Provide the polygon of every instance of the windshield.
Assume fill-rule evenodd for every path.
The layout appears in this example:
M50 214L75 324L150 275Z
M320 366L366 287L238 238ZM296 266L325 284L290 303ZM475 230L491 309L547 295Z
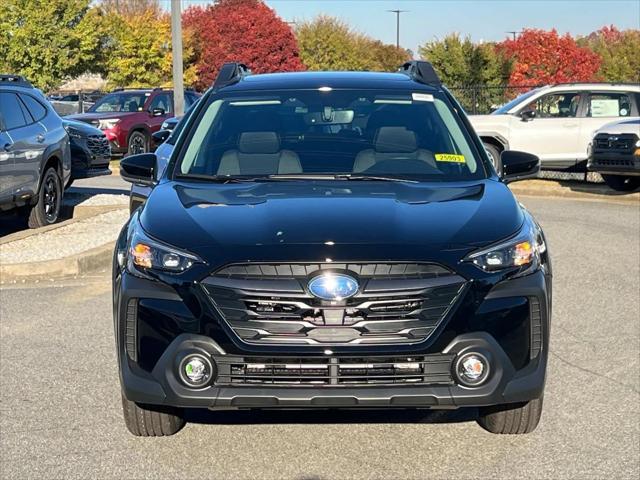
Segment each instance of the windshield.
M91 112L135 112L142 111L144 105L149 95L148 93L112 93L105 96L96 102L88 111Z
M177 174L194 176L265 177L276 175L301 176L343 175L388 177L434 181L467 180L486 178L485 171L466 131L442 94L370 90L292 90L284 91L247 93L242 96L213 99L204 110L178 158Z
M513 108L520 103L537 93L541 89L533 89L519 96L495 110L492 114L495 115L502 114L506 114Z

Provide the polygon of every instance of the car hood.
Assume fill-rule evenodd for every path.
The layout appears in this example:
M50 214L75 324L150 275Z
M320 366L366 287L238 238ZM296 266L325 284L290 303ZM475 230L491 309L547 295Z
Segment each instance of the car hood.
M640 119L636 118L627 120L610 122L605 125L597 130L595 134L603 133L614 134L618 134L631 133L640 136Z
M257 251L266 252L272 247L299 252L312 245L331 245L335 251L341 246L352 246L349 255L355 257L360 246L371 252L381 246L427 246L433 250L479 247L515 234L523 222L523 211L505 184L492 180L478 182L461 184L415 184L390 182L312 181L273 182L219 185L164 182L155 187L142 210L140 221L144 230L157 239L202 255L223 255L224 250L235 249L240 259L249 259L249 250L254 258ZM396 251L399 256L403 254L403 248L387 251Z
M84 122L72 120L66 117L62 120L64 127L72 127L78 131L82 134L86 136L93 135L105 135L102 131Z
M95 120L104 119L116 118L120 119L129 116L134 115L141 112L89 112L87 113L77 114L65 116L64 119L74 120L83 122L90 123Z

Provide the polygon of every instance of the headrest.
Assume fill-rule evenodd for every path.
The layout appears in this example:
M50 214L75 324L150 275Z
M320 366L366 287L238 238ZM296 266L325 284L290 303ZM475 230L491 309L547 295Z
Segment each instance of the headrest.
M262 131L260 132L243 132L240 136L238 144L238 148L242 153L251 154L271 154L278 153L280 149L279 139L277 133L270 131Z
M399 153L414 152L417 148L417 139L414 132L403 127L390 126L380 128L377 130L374 142L374 147L377 152L386 153Z

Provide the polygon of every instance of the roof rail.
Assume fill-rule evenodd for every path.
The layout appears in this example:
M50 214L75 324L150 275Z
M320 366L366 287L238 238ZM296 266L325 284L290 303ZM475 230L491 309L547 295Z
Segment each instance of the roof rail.
M244 64L237 62L231 62L223 64L212 86L214 88L219 88L236 83L246 76L251 74L250 69Z
M424 84L435 85L440 86L441 82L432 65L432 64L426 61L419 61L413 60L403 64L403 65L399 67L399 71L406 74L414 80Z
M29 88L33 88L33 85L24 77L20 75L4 74L0 74L0 82L9 82L16 86L19 86Z

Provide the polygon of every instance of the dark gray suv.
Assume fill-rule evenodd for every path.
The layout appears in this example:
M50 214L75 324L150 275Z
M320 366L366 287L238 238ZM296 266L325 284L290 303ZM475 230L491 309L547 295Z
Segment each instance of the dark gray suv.
M55 223L59 216L64 186L69 179L71 170L71 158L69 138L61 119L46 100L43 94L21 76L1 74L0 79L0 211L21 207L28 217L29 227L35 228Z

